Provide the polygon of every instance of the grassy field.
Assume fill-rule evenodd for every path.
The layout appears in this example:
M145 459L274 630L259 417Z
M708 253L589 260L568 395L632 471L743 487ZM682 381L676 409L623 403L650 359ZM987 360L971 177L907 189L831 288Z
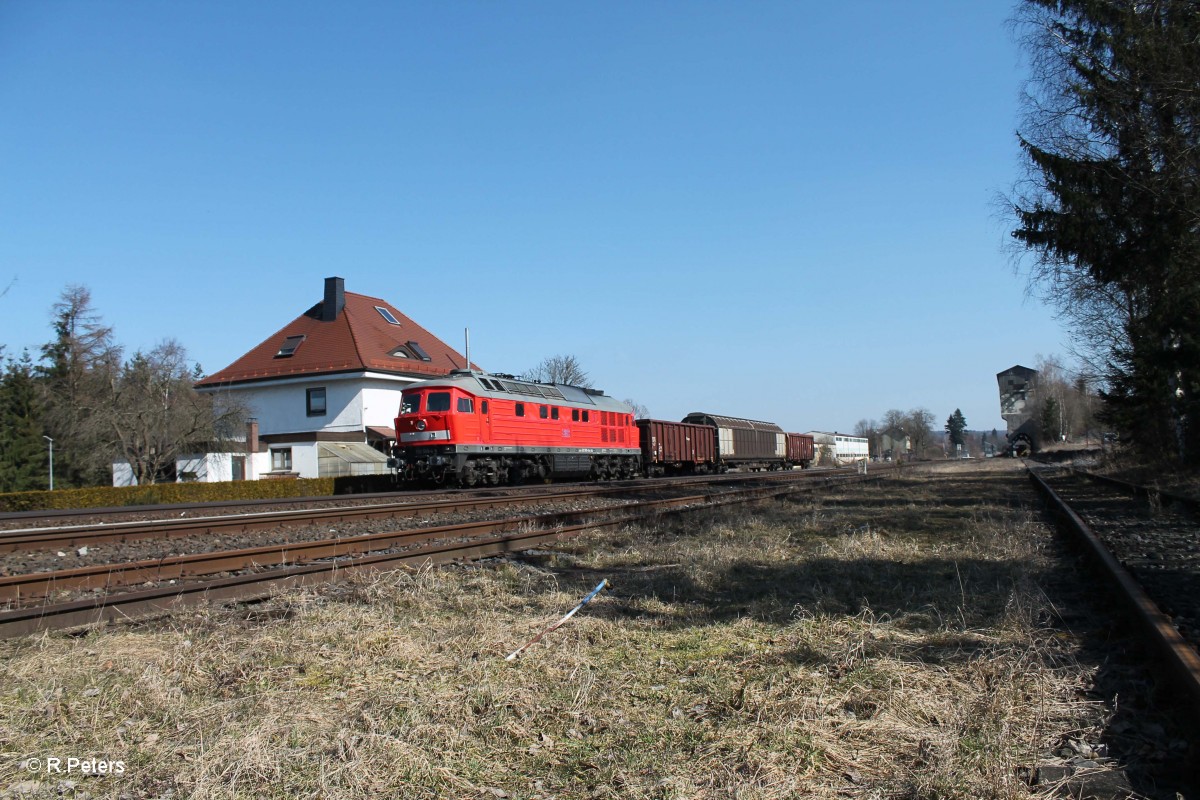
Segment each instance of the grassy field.
M1027 480L997 459L931 477L908 477L832 495L761 504L729 513L664 518L654 527L591 534L555 550L502 561L381 577L278 598L258 606L210 609L73 636L54 634L0 643L0 794L25 797L785 798L789 797L1012 798L1031 796L1024 776L1068 734L1078 736L1095 720L1095 704L1079 698L1091 668L1078 663L1078 641L1053 624L1058 614L1043 589L1050 532L1028 510ZM612 585L569 622L511 662L503 658L576 604L603 577ZM94 777L48 771L49 758L120 762L121 773Z

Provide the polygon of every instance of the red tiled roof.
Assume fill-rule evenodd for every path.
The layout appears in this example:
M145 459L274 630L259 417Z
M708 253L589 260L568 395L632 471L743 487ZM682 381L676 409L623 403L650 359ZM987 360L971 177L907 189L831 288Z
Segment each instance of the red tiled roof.
M322 322L322 303L318 303L227 367L198 381L196 387L208 387L249 381L339 372L368 370L426 378L448 374L451 370L465 368L465 357L383 300L345 291L345 306L334 321ZM410 351L407 342L415 342L431 359L425 362L413 351L407 359L390 355L399 345ZM302 335L306 337L290 357L276 357L287 338ZM392 325L376 308L385 308L400 325Z

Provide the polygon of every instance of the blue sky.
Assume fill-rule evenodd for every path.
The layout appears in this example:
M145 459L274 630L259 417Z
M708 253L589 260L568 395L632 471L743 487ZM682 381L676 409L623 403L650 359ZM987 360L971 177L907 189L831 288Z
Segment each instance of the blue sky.
M996 200L1019 176L1017 101L1025 67L1008 27L1012 2L388 2L11 2L0 3L0 289L0 340L9 356L51 340L50 308L68 284L88 285L96 308L129 352L174 337L209 372L222 368L321 298L325 276L344 276L347 290L384 298L460 350L463 328L471 327L472 359L489 370L519 372L554 354L575 354L600 388L669 419L697 410L776 421L789 430L847 430L892 408L927 407L941 423L960 407L972 428L1002 427L994 373L1065 349L1064 331L1013 272Z

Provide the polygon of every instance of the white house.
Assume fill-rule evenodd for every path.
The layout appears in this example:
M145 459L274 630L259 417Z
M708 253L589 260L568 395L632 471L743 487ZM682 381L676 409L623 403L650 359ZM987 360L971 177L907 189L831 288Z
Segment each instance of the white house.
M394 423L403 387L417 381L447 375L451 370L467 368L466 358L382 299L346 292L342 277L326 278L323 299L231 364L195 384L198 390L245 405L251 415L245 453L209 454L179 460L177 472L193 480L229 480L287 476L321 477L384 472L388 450L395 441Z

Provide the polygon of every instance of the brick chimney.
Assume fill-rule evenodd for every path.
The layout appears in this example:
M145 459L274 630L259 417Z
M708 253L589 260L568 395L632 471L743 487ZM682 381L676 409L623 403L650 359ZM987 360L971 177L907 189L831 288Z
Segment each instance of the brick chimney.
M324 299L321 314L321 322L331 322L336 320L343 309L345 304L344 291L344 279L340 277L329 277L325 279Z
M259 424L257 418L248 418L246 426L246 452L249 454L257 453L259 449Z

